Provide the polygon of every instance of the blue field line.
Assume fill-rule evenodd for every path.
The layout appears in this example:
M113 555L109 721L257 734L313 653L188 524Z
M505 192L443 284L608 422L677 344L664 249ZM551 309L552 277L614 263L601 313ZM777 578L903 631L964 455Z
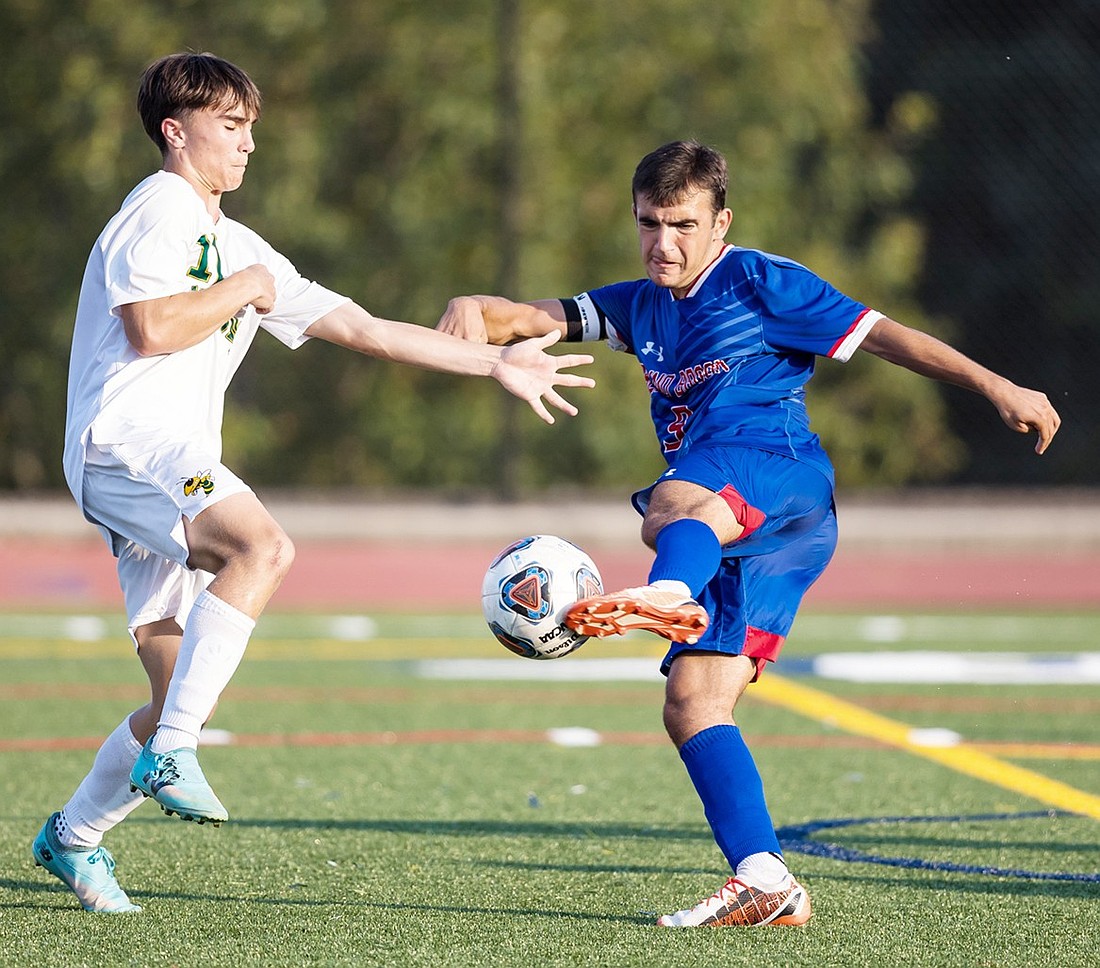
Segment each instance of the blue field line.
M964 864L911 857L885 857L836 844L813 840L813 835L820 831L867 825L895 824L981 822L1031 819L1076 818L1080 815L1064 811L1033 811L1029 812L947 816L898 816L821 820L783 827L776 830L783 850L845 862L875 864L903 868L1035 880L1100 883L1100 873L1043 872L1012 868Z

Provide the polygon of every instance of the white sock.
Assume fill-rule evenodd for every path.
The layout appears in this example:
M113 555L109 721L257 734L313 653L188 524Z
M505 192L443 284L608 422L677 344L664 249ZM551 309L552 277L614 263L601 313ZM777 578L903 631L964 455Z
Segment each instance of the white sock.
M177 660L156 732L151 741L152 752L163 753L182 747L197 748L199 733L240 663L255 625L251 618L204 589L196 599L188 616Z
M671 579L659 579L650 583L651 587L677 593L687 598L693 598L690 587L685 582Z
M132 734L128 715L106 739L97 753L91 769L62 810L55 826L59 839L65 846L94 848L99 845L105 832L119 823L145 799L141 792L133 793L130 789L130 772L141 750L141 745Z
M790 874L785 862L779 855L769 852L761 852L750 855L737 865L736 877L743 882L764 891L773 891L782 889L788 886Z

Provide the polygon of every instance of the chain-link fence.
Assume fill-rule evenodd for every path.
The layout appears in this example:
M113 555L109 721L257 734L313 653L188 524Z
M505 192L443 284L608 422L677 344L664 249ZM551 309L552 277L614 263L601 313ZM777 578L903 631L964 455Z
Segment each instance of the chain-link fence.
M1100 480L1100 386L1091 369L1100 349L1100 4L1092 0L879 0L874 11L878 33L867 46L867 86L877 125L895 123L897 111L920 114L928 123L915 152L917 180L911 204L927 232L927 252L919 295L928 312L948 318L955 345L1015 381L1046 391L1065 420L1058 440L1041 461L1008 448L992 431L985 402L969 394L949 392L952 424L971 452L959 480L972 483L1097 484Z

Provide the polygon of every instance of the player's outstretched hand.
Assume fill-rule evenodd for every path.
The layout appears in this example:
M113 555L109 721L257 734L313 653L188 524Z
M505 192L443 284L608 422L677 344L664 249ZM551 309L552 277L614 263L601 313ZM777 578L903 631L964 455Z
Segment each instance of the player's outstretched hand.
M570 415L575 415L578 410L555 391L554 386L593 387L595 383L594 379L560 371L570 368L593 363L593 356L585 354L569 354L558 356L545 353L544 349L560 339L560 332L554 331L542 336L525 340L502 349L500 358L490 375L511 393L527 402L541 419L548 423L554 423L554 418L542 400Z
M1059 429L1061 421L1059 415L1045 394L1041 392L1017 386L1006 381L1009 385L992 400L1006 425L1020 433L1036 432L1038 437L1035 447L1036 454L1043 454Z

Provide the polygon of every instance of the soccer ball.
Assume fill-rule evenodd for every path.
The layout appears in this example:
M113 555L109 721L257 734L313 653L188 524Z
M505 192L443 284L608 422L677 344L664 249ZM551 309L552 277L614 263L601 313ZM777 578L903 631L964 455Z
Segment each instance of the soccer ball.
M495 637L509 650L523 657L535 659L559 658L579 648L588 639L564 624L565 613L575 601L603 593L602 580L595 564L583 550L563 538L551 535L535 535L520 539L502 550L491 563L483 580L482 603L484 617Z

